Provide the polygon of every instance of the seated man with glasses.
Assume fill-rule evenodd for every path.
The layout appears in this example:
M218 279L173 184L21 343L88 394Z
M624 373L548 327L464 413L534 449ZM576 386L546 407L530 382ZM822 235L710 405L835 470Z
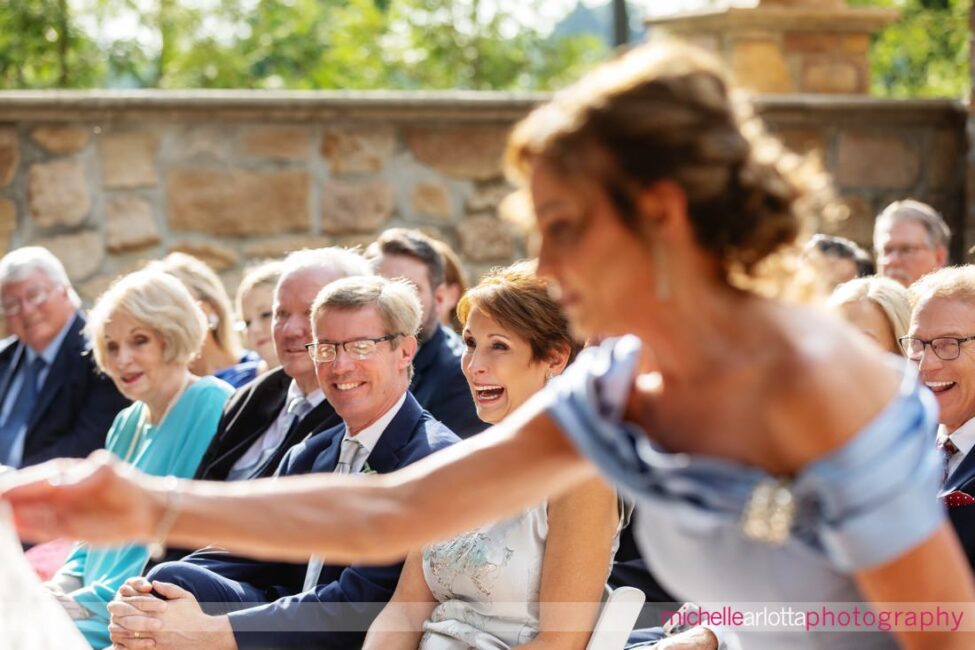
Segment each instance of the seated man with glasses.
M876 257L878 274L889 277L908 287L924 275L943 267L947 261L951 232L940 213L930 206L919 201L909 199L891 203L878 216L875 222L873 240Z
M257 561L209 551L155 567L145 579L132 579L119 591L119 600L112 604L112 640L123 648L151 641L153 649L312 648L328 650L359 648L371 622L394 593L403 562L382 566L348 566L313 557L303 564ZM391 472L458 441L458 437L424 410L408 390L421 320L421 306L413 284L374 277L349 277L327 285L312 305L313 342L307 346L322 390L343 423L313 436L288 451L277 474ZM149 594L152 589L168 601L163 603Z
M975 446L975 266L947 267L926 276L910 287L914 306L908 335L900 339L906 355L918 364L921 380L934 394L940 408L937 444L944 461L940 497L948 507L949 515L971 564L975 568L975 455L972 451Z
M86 321L79 308L80 302L60 261L43 247L25 247L12 251L0 260L0 304L10 337L0 343L0 465L18 468L60 457L83 457L105 444L106 435L117 413L128 404L109 378L98 372L88 350L90 346L83 334Z

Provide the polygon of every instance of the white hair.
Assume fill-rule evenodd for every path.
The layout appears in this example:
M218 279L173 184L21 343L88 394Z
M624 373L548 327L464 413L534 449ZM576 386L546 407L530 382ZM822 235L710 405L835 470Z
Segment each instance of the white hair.
M0 285L12 282L22 281L36 272L41 272L53 283L57 286L62 286L66 288L71 302L76 306L80 306L80 299L72 286L67 273L62 263L55 255L45 248L37 246L28 246L15 249L0 259Z
M290 275L309 269L323 269L336 273L341 278L374 274L371 266L367 260L354 249L338 247L326 247L315 249L305 249L293 252L284 259L275 292Z

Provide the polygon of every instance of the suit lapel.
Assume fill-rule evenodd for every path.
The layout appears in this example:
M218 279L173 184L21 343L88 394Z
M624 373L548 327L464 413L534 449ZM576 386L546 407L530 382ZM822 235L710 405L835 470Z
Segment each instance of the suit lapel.
M255 441L263 433L274 423L284 405L290 378L280 369L254 388L246 398L246 402L235 416L233 422L228 423L227 429L244 430L242 434L236 436L236 440L218 456L208 461L206 471L230 460L236 461Z
M11 344L12 350L9 354L9 365L2 379L2 384L0 384L0 400L4 400L9 390L10 386L26 352L26 347L18 342Z
M400 409L383 432L367 460L370 467L380 473L392 472L400 467L399 451L410 439L422 415L422 409L411 393L407 391L405 401Z
M975 478L975 448L968 453L955 470L949 476L941 494L945 494L957 490L962 486Z
M315 460L312 466L311 472L333 472L337 465L341 448L341 442L344 438L346 430L344 424L336 434L332 436L328 447L319 454Z

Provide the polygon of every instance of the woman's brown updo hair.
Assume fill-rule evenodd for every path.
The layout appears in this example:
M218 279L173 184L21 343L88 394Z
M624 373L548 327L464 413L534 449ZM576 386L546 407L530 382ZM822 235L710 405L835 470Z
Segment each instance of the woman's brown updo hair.
M784 244L794 242L803 228L802 200L826 181L818 167L784 150L778 141L766 135L747 102L732 99L726 75L717 59L688 45L668 44L641 46L595 70L523 119L512 132L507 151L507 169L515 181L524 184L535 161L543 159L566 177L582 175L595 179L605 188L625 223L638 234L642 233L634 202L639 189L662 179L672 179L684 189L697 243L717 256L728 274L753 274L756 265Z
M468 290L460 299L457 306L457 315L462 325L466 325L472 309L479 309L492 319L530 344L533 361L547 360L554 351L560 349L568 352L570 363L581 347L571 336L568 321L558 302L553 299L549 291L549 281L536 275L536 262L522 261L506 267L492 269L476 286Z

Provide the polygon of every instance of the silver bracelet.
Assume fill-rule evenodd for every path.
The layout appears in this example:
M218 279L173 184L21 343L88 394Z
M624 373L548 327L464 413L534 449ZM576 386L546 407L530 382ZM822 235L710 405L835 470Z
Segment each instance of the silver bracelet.
M166 540L179 515L179 508L182 496L177 489L178 481L177 477L169 476L166 480L165 490L166 502L164 511L155 528L153 539L148 548L150 556L155 562L161 560L165 557L166 549Z

